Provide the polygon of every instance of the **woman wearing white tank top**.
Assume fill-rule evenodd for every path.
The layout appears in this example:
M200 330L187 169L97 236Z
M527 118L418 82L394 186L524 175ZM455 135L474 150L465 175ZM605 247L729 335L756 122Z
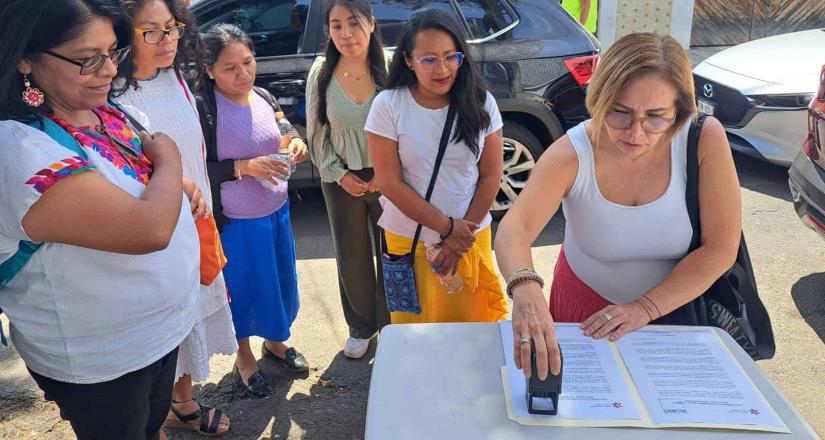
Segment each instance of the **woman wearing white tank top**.
M560 369L560 358L553 328L553 322L579 322L586 335L616 340L698 297L735 262L741 229L740 196L738 179L724 129L715 118L706 118L698 148L701 245L688 254L692 231L685 203L687 132L696 109L690 58L674 38L647 33L627 35L606 51L590 83L586 103L592 119L572 128L566 135L552 144L536 165L527 186L498 228L495 247L499 268L508 280L508 293L512 295L515 363L530 376L530 340L536 341L538 376ZM554 273L549 306L542 292L543 281L533 270L530 246L562 204L566 220L565 238Z

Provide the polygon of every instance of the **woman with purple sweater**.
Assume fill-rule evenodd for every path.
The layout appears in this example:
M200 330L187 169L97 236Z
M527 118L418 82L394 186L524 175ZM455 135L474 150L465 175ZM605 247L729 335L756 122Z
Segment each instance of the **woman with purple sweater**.
M275 99L265 90L254 87L256 64L251 40L243 31L232 25L220 24L202 35L202 69L197 100L207 151L207 167L212 187L214 214L220 229L223 246L229 262L224 271L239 348L235 368L245 389L254 396L262 397L272 393L270 383L260 370L249 343L249 336L259 336L265 339L261 348L262 356L275 361L294 371L307 371L308 365L303 355L283 343L290 338L290 328L297 314L299 306L294 239L290 221L287 182L290 172L290 163L272 158L282 145L287 146L297 162L307 159L307 146L295 130L280 133L279 122L285 122Z

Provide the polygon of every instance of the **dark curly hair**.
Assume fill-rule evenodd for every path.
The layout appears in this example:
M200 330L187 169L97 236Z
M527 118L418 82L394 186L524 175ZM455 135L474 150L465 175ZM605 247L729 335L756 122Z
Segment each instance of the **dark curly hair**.
M183 0L160 0L166 5L176 21L183 23L186 27L183 37L178 42L178 48L173 67L183 73L184 79L189 77L197 56L198 44L197 27L195 21L189 12ZM112 96L117 97L123 94L131 87L138 88L138 83L134 75L136 68L134 64L134 50L119 66L117 80L113 83ZM148 3L155 0L119 0L121 8L130 20L134 20L134 16Z

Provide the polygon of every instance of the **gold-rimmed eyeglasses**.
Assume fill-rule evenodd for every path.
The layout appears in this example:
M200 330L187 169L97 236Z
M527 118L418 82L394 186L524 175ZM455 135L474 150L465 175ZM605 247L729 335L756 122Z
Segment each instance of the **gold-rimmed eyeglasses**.
M178 22L175 26L165 29L146 29L134 28L135 33L142 34L145 43L150 44L159 44L167 35L172 41L179 40L184 35L186 26L185 24Z

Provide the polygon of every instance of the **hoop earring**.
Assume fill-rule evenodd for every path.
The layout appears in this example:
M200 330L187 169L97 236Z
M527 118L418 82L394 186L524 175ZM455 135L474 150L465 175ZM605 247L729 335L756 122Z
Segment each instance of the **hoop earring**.
M45 96L41 90L37 88L33 88L27 76L24 73L24 85L25 89L22 93L22 99L28 106L36 108L42 105L45 101Z

